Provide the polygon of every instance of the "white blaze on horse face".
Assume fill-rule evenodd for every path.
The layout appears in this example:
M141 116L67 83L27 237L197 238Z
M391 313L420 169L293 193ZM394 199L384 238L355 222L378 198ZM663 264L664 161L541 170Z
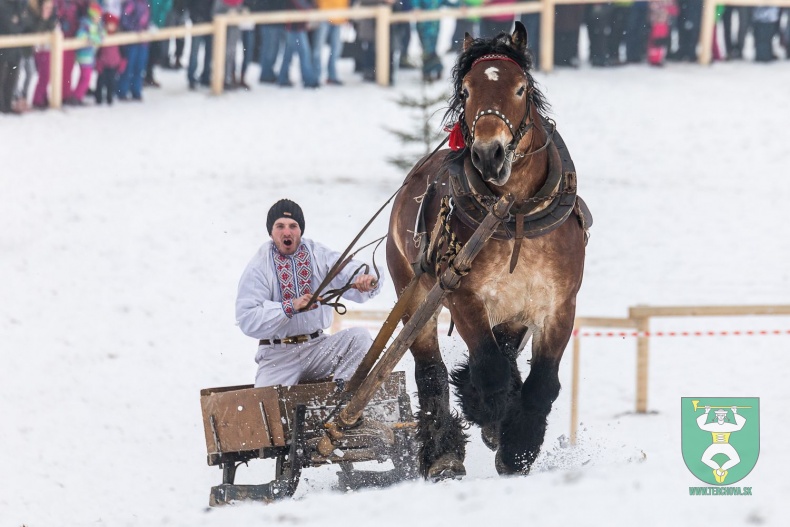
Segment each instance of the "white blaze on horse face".
M484 73L485 73L488 79L492 81L498 81L499 77L498 73L499 69L495 67L491 67L487 68Z

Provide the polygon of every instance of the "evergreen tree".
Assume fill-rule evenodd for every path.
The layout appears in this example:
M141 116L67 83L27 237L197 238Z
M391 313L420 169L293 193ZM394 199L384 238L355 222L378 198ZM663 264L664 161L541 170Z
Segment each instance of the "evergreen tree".
M385 127L387 131L395 135L404 147L400 155L387 158L388 162L404 170L409 170L424 156L432 152L436 145L448 135L441 128L437 114L441 104L446 104L447 96L444 92L431 96L428 92L428 83L422 81L419 98L402 93L396 102L400 106L407 109L416 114L413 120L415 124L414 131L403 131Z

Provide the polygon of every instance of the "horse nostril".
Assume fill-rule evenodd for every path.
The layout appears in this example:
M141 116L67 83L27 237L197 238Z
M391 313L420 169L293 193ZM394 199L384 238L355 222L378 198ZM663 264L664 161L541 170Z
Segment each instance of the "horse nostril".
M496 146L494 154L494 159L497 166L501 166L504 161L505 157L505 153L503 145L498 143Z
M473 148L472 155L472 161L475 166L479 165L481 161L480 156L475 148L474 150Z

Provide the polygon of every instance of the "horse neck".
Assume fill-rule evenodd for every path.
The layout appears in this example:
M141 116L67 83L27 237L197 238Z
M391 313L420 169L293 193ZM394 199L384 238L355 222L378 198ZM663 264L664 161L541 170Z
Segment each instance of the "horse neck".
M515 159L511 169L511 176L507 184L502 187L503 192L511 192L518 200L534 196L546 181L549 171L549 159L548 148L534 154L529 153L538 150L546 143L547 134L541 119L533 104L531 105L530 118L534 126L519 143L515 152L530 154L524 157Z

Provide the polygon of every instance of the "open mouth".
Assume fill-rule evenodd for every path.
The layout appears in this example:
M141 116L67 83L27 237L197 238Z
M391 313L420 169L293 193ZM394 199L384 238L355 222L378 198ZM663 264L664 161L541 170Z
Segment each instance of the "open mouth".
M284 241L283 239L283 245L290 248L293 244L293 240L289 239L285 239Z

